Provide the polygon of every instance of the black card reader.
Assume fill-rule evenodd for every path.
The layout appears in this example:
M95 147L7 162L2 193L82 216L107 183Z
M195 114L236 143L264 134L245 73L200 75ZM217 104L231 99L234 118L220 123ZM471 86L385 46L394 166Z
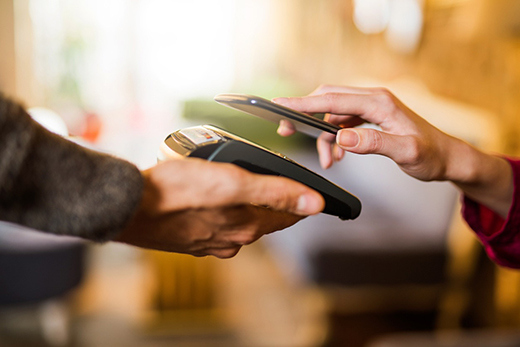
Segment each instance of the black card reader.
M359 216L361 209L361 204L358 198L321 176L279 153L270 150L238 136L211 125L202 125L183 129L170 134L162 144L159 154L159 160L183 157L195 157L217 162L231 163L255 173L281 176L289 178L304 184L320 193L324 198L326 206L323 213L337 216L343 220L354 219Z

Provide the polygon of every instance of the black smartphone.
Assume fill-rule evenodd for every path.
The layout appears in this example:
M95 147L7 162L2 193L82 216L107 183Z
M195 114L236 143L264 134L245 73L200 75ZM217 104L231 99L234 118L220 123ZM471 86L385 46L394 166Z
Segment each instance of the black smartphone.
M342 128L338 126L324 121L320 119L304 113L299 112L256 96L241 94L219 94L214 97L215 101L221 104L270 121L279 124L281 120L285 120L289 122L294 126L295 130L313 137L317 137L324 131L335 135Z

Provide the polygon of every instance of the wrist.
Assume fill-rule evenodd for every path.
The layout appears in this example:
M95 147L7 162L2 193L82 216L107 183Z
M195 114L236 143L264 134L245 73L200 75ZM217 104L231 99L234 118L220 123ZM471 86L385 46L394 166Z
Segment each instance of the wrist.
M461 140L455 139L457 143L453 145L453 149L450 153L449 158L449 163L447 164L446 177L445 179L454 183L459 186L482 186L489 187L493 186L496 188L501 182L506 184L511 176L511 169L509 163L504 158L484 152Z
M453 149L450 154L446 172L446 179L452 182L468 197L484 205L498 213L504 218L507 214L512 203L513 187L513 178L512 169L510 163L504 158L486 153L458 139L457 143L453 145Z
M458 185L473 185L482 183L486 176L482 171L484 164L489 165L488 162L493 160L490 155L484 153L467 143L457 138L451 138L451 142L447 147L447 159L444 180L450 181Z

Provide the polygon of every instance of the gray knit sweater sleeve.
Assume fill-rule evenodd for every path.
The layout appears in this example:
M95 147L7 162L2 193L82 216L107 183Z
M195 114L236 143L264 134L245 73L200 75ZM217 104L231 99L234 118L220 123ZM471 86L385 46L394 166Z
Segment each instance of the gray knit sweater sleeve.
M123 160L83 148L59 136L49 132L32 120L20 105L0 95L0 220L8 221L51 233L71 235L97 241L111 240L128 222L138 205L141 197L143 185L141 173L135 166Z

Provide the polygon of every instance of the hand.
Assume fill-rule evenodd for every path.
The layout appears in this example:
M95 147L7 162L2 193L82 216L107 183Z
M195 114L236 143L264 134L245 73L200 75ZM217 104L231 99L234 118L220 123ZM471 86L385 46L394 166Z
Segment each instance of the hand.
M423 180L439 180L444 178L447 164L445 152L450 148L454 139L438 130L405 106L387 90L328 86L321 86L307 97L299 98L276 98L275 102L302 112L310 113L325 112L327 121L348 129L339 131L337 138L333 134L324 133L319 137L317 145L322 167L327 168L333 164L333 160L339 161L343 156L343 150L361 154L379 154L387 156L394 160L405 172L416 178ZM365 122L373 123L380 126L383 131L372 129L351 129ZM291 133L283 124L278 130L283 136Z
M446 134L433 126L408 108L386 89L378 88L359 88L328 86L321 86L307 97L295 98L277 98L272 101L301 112L310 113L327 113L326 120L346 129L339 131L337 137L330 134L322 134L317 143L321 165L325 168L331 167L333 160L341 160L344 150L359 154L378 154L386 156L395 161L403 171L411 176L424 181L441 180L449 180L456 184L465 194L490 207L502 215L506 215L512 200L513 185L511 168L506 160L482 152L459 139ZM352 127L367 122L380 126L381 130ZM288 135L295 131L282 123L278 131L281 135Z
M344 155L344 151L336 142L336 136L329 133L323 132L318 139L317 144L318 153L320 154L320 163L322 168L326 169L331 167L334 161L340 161ZM285 137L294 134L296 130L293 124L289 121L285 120L281 120L277 130L278 134ZM309 96L323 94L327 92L345 92L346 87L336 86L322 85L309 94ZM359 117L344 116L341 123L338 123L343 127L354 127L362 124L366 121ZM331 114L326 112L324 120L336 124ZM276 98L272 101L285 105L284 103L287 102L287 98Z
M137 246L173 252L187 253L197 256L213 255L220 258L227 258L235 256L242 246L253 242L264 235L287 227L295 223L307 215L319 213L324 208L324 201L320 194L301 184L286 178L253 174L232 164L214 163L199 159L189 158L164 162L143 172L145 186L141 205L132 220L116 240Z

